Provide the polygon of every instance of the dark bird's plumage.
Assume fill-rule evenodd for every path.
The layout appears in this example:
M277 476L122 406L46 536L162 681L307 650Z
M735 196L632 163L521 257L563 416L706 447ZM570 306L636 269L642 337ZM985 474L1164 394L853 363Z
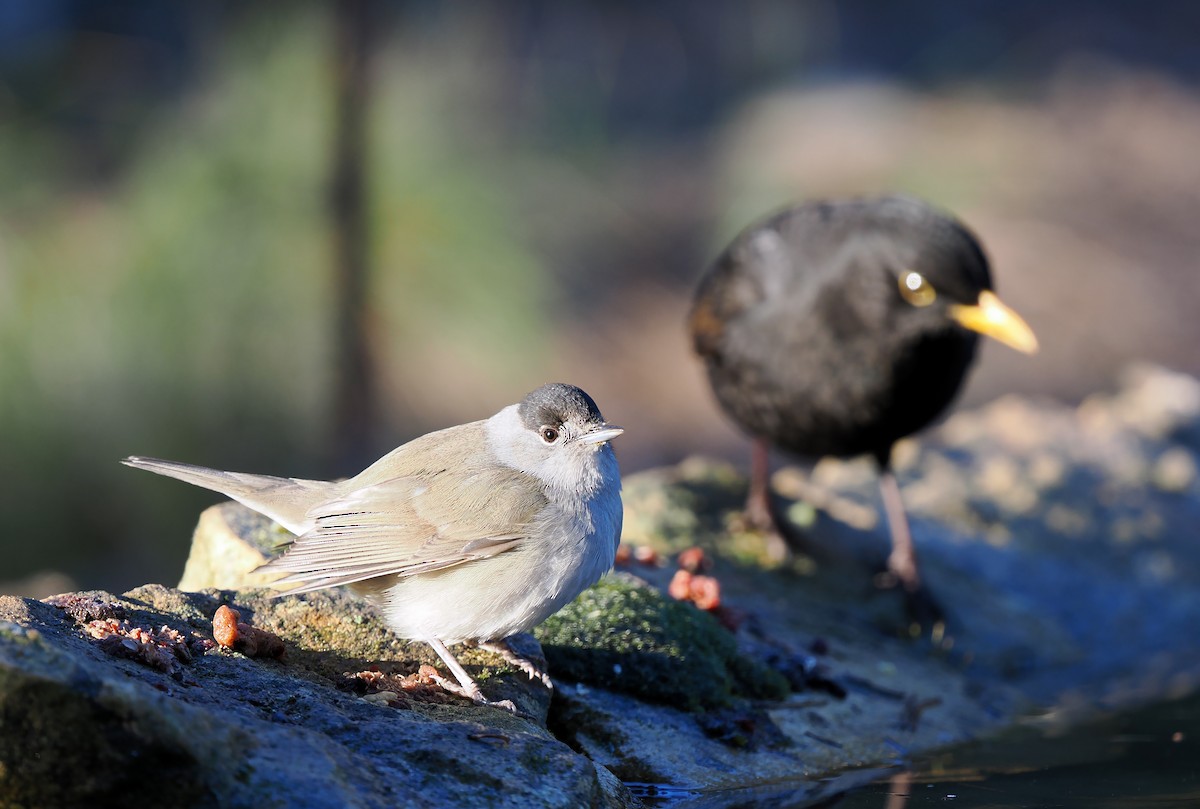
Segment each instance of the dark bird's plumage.
M695 349L705 362L716 399L733 420L761 441L807 457L873 455L891 486L888 464L893 444L937 419L958 393L975 353L979 331L1027 351L1036 347L1031 331L991 293L989 264L977 240L962 224L913 198L889 198L807 203L783 211L743 231L721 255L700 283L688 324ZM918 586L914 559L911 575L898 571L911 590ZM766 480L753 482L763 490L750 495L765 497Z

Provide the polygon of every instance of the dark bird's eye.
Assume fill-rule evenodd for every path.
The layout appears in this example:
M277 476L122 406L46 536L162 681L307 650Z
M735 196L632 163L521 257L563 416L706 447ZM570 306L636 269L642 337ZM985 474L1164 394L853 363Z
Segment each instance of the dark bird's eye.
M559 432L555 428L544 426L540 430L540 435L546 443L552 443L557 440L559 436Z
M935 300L937 292L925 277L915 271L908 271L901 274L899 280L899 287L901 295L908 303L918 307L928 306Z

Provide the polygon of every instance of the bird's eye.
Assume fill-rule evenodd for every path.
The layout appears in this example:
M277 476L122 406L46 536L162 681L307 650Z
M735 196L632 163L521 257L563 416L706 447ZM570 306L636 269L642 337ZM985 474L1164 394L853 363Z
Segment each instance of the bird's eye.
M901 295L907 302L917 307L927 306L935 300L937 294L935 290L925 277L915 271L909 271L902 274L899 279L899 287Z
M547 426L540 427L540 435L546 443L553 443L559 438L559 432L555 428Z

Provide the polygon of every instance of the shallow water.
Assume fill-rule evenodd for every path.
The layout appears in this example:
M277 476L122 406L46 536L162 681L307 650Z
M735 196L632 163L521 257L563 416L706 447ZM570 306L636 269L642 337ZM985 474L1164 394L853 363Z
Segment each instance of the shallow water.
M956 807L1103 807L1114 809L1141 807L1200 807L1200 697L1192 697L1089 723L1063 732L1050 726L1020 728L997 738L949 751L915 763L914 769L847 794L835 805L849 809L861 807L885 807L891 809L952 805Z
M917 759L906 769L849 772L821 783L803 782L746 790L714 792L677 790L657 793L640 792L649 805L686 809L731 809L735 807L837 807L841 809L917 809L926 807L980 809L996 807L1134 809L1176 809L1200 807L1200 697L1196 696L1094 721L1065 730L1048 721L1033 722L990 739Z

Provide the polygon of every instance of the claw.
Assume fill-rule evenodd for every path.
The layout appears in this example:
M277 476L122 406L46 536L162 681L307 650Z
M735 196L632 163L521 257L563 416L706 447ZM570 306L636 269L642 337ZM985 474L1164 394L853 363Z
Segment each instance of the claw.
M532 718L523 712L510 700L489 700L482 693L476 684L472 681L470 688L435 673L431 678L442 689L456 696L471 700L478 705L492 707L507 711L515 716L523 718Z
M499 655L508 663L525 673L532 680L536 679L541 681L546 688L553 691L554 687L551 679L548 674L540 669L531 661L518 654L512 647L507 638L503 640L480 643L480 647Z

